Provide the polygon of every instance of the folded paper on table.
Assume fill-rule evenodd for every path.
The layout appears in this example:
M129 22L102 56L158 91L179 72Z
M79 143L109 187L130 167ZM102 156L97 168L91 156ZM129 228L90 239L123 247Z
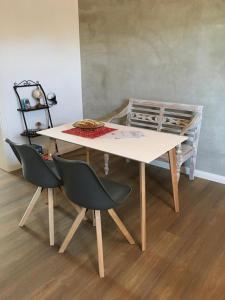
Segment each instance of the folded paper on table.
M145 136L143 133L143 132L131 130L127 131L127 130L125 131L119 130L115 132L113 132L107 135L107 138L112 139L118 139L135 138L141 138Z

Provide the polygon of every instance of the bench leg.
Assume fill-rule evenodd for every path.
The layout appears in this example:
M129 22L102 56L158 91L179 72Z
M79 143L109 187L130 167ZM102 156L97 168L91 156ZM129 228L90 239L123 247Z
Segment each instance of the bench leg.
M181 169L182 163L181 164L178 160L177 164L177 168L176 166L177 172L177 180L179 183L181 173Z
M193 155L190 159L190 163L189 178L190 180L194 180L194 176L196 164L196 157L197 159L196 155Z

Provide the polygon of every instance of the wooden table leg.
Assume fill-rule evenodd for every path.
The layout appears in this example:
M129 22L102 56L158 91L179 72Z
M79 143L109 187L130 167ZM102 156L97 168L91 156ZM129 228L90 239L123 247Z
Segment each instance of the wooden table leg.
M54 246L54 204L53 193L53 189L49 188L48 191L48 204L49 220L49 234L50 242L50 246Z
M55 152L56 154L56 140L52 138L50 138L48 150L48 156L51 161L52 158L52 156Z
M179 205L178 187L177 169L176 149L177 148L173 148L173 149L169 151L169 159L170 163L171 177L172 181L173 193L174 202L175 212L179 213L180 210Z
M90 149L86 147L86 161L89 166L90 164ZM92 211L92 223L94 227L96 226L95 213L96 212Z
M89 166L90 164L90 152L89 148L86 148L86 161Z
M145 168L145 163L140 163L140 199L141 217L141 245L142 251L145 251L146 249L146 187Z

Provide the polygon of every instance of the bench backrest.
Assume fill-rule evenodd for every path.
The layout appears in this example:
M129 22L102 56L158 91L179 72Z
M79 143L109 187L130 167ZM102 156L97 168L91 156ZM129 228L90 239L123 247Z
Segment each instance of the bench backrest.
M180 134L185 127L190 124L194 117L197 115L200 116L198 120L191 130L188 131L184 134L189 137L188 142L196 146L198 142L201 124L202 114L203 107L199 105L181 104L177 103L164 102L148 100L130 99L129 104L127 119L127 125L132 126L144 128L148 128L154 130L170 133L176 134Z

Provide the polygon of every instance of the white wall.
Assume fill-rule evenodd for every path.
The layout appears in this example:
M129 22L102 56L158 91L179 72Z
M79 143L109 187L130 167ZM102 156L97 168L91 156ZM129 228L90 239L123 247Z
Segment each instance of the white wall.
M46 92L53 91L57 94L58 105L51 109L52 117L54 125L73 121L82 118L83 114L82 109L81 80L80 57L79 30L78 7L78 0L68 0L64 1L48 0L22 0L18 1L12 0L0 0L0 99L2 138L8 137L16 141L22 141L20 134L23 130L21 117L17 110L18 102L13 90L13 86L14 82L19 82L25 79L38 80L41 82ZM8 147L3 144L7 162L7 170L15 169L17 163ZM32 122L41 120L44 112L37 112L28 118L34 119ZM2 158L0 161L0 168L6 168L2 164ZM34 143L41 141L35 139Z
M1 141L0 144L0 167L3 169L7 169L7 162L5 154L5 150L4 145ZM3 139L2 131L1 122L0 124L0 141L4 140ZM1 114L0 116L1 118Z

